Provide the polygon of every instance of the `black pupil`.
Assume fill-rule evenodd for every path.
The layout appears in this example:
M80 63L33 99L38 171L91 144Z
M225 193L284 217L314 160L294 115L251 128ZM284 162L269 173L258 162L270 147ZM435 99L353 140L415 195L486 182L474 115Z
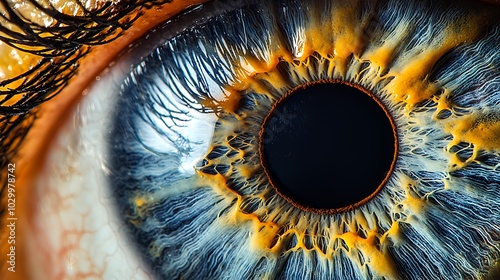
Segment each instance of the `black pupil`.
M381 106L374 99L364 92L349 85L337 83L322 83L311 85L295 90L275 106L264 123L261 134L261 155L268 177L281 194L291 201L307 208L318 209L338 209L348 207L366 199L376 191L387 176L394 160L395 146L395 138L391 121Z

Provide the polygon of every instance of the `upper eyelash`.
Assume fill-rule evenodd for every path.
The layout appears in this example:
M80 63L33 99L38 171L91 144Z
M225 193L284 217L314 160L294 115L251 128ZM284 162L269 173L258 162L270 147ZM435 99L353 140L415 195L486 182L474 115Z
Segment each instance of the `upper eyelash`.
M106 4L94 10L85 9L81 1L77 2L85 14L81 16L71 16L60 12L54 7L46 8L35 1L28 2L53 19L54 23L47 27L43 26L24 17L19 11L8 5L7 0L0 0L0 4L4 4L6 16L0 15L1 23L10 23L11 27L0 26L0 41L16 50L42 57L35 67L16 77L0 82L0 87L8 89L0 92L0 114L9 116L25 114L38 105L56 94L72 75L77 66L77 61L89 52L89 46L109 43L120 36L143 13L131 14L139 7L148 7L165 3L172 0L155 0L151 1L145 0L134 3L127 1L118 5ZM12 105L3 105L15 95L23 95L23 98ZM8 86L22 81L21 85L16 87ZM59 77L64 73L66 77ZM44 79L43 83L38 79ZM15 31L17 29L24 32Z
M39 9L50 17L54 22L49 26L43 26L24 16L5 0L0 0L4 12L0 17L0 41L12 48L41 57L36 65L22 74L0 82L0 104L0 171L0 198L5 197L7 188L6 172L8 164L15 158L19 147L37 117L37 106L57 95L75 74L79 64L79 60L88 54L92 46L109 43L117 38L137 20L142 14L141 8L149 8L171 2L173 0L125 0L116 5L108 2L95 9L86 9L83 0L74 1L85 13L80 16L74 16L61 13L53 6L45 7L34 0L29 0L25 2ZM0 216L5 215L6 205L0 205ZM4 105L16 96L22 96L12 104ZM10 24L10 28L6 28L6 24ZM134 10L139 13L133 14Z

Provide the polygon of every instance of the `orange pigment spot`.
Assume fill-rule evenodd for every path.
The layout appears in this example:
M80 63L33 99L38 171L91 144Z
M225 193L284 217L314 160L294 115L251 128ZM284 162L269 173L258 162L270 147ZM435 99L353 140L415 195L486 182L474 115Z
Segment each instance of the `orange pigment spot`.
M444 31L441 36L437 38L431 43L422 52L417 54L401 67L394 69L389 72L389 76L394 76L394 78L386 87L387 91L393 94L393 97L396 102L402 102L406 103L408 109L423 101L428 100L438 93L439 88L436 84L429 80L429 74L440 58L457 46L461 45L474 40L481 35L486 25L484 19L484 15L475 13L456 21L452 25L445 27Z
M480 150L500 152L500 119L497 117L489 117L479 113L466 116L456 119L455 118L445 123L444 128L445 131L453 136L453 139L448 146L448 149L462 142L473 144L473 155L464 162L456 155L452 153L450 160L450 166L453 168L461 168L474 161L476 158Z

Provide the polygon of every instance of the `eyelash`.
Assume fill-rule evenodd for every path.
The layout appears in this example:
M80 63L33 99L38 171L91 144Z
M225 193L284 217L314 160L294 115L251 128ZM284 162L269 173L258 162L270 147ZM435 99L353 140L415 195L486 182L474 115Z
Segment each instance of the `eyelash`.
M17 150L37 118L37 106L59 94L76 72L79 66L79 61L90 53L92 46L109 43L117 38L137 20L142 14L141 8L149 8L171 2L171 0L157 0L123 1L116 5L109 1L94 9L86 9L83 1L75 1L82 15L73 16L60 12L54 6L44 7L36 1L26 1L21 5L25 7L30 5L40 13L45 13L52 22L49 26L41 25L22 14L21 10L10 5L9 1L1 0L4 13L0 17L2 24L0 28L0 41L15 50L30 54L39 58L38 63L25 72L17 76L8 78L0 82L0 153L1 157L0 162L0 178L2 182L0 186L0 197L6 197L6 167L16 156ZM0 215L4 214L7 208L3 204L0 208ZM23 30L20 32L14 30Z

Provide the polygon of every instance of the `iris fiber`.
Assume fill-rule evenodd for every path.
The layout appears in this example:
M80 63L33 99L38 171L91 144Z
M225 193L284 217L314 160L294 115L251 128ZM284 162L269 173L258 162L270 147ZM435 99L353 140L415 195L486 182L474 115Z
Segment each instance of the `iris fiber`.
M498 141L500 91L500 26L498 13L487 6L467 4L448 4L443 1L294 1L250 2L195 24L162 44L136 66L124 83L115 114L116 120L109 142L110 185L116 194L118 207L132 239L156 274L167 279L230 278L236 276L248 279L364 279L467 279L484 277L500 256L500 174L500 145ZM296 86L330 79L356 84L372 93L390 113L398 132L397 161L391 174L379 192L368 202L349 211L324 214L301 210L273 190L260 162L258 148L260 127L275 103ZM357 168L362 175L364 159L359 158ZM326 141L319 148L331 149ZM368 141L366 156L371 156Z
M290 91L277 101L265 119L259 134L259 147L260 159L269 181L280 195L299 208L324 214L351 210L373 197L385 183L392 170L397 147L392 120L380 103L369 93L360 88L334 81L319 81L315 83L302 85ZM363 174L359 174L358 158L364 158ZM321 149L322 143L328 143L331 149ZM371 155L367 159L365 145L369 147ZM308 174L325 174L312 177Z

